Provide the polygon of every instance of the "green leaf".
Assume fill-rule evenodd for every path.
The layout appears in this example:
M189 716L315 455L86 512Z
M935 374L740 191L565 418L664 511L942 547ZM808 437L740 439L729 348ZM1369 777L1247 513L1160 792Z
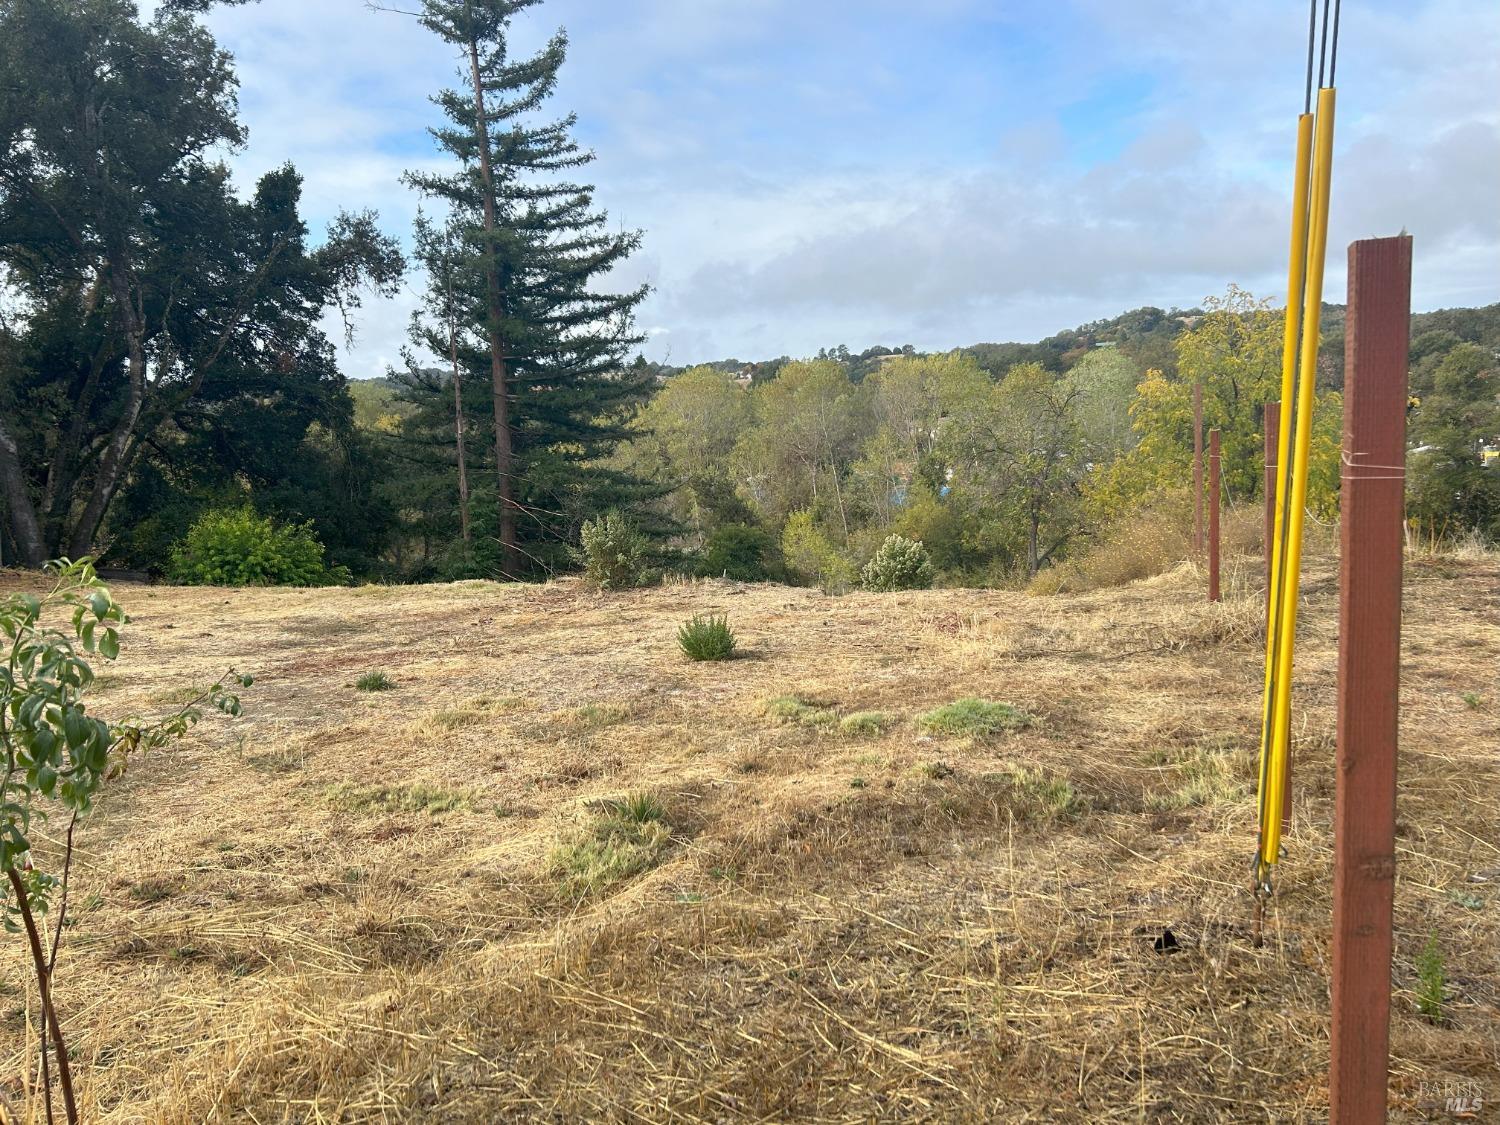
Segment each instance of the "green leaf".
M99 651L106 659L113 660L119 656L119 642L117 632L112 628L107 628L99 644Z
M90 722L81 708L71 708L64 712L63 721L63 731L66 742L70 750L75 750L87 744L91 735L92 727Z

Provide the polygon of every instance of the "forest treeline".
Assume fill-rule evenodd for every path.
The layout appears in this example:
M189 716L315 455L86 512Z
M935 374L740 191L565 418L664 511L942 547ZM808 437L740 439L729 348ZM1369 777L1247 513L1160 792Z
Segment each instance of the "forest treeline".
M579 567L584 526L628 526L656 568L848 587L892 534L921 543L940 582L1014 582L1118 544L1122 527L1181 520L1191 468L1191 385L1203 383L1206 424L1223 430L1226 499L1247 504L1259 496L1262 405L1278 394L1282 314L1237 288L1189 310L1142 308L1031 343L986 343L932 355L903 344L674 368L642 359L633 314L645 290L612 291L610 272L640 245L641 234L613 228L580 174L593 157L573 141L574 118L550 106L568 44L561 31L534 55L509 54L510 21L541 0L422 0L411 14L369 11L360 18L406 21L451 47L460 81L435 95L431 135L443 162L405 178L423 204L408 250L356 199L316 236L300 213L301 176L287 163L239 194L224 157L243 143L233 62L198 19L211 0L165 0L145 19L130 0L0 0L0 561L13 565L86 555L191 581L427 580L471 576L539 578ZM1413 317L1410 514L1434 534L1500 536L1500 470L1484 460L1500 436L1496 389L1500 305ZM320 325L331 310L355 326L361 297L406 283L423 289L400 370L344 373ZM1311 506L1323 518L1336 514L1344 310L1324 308Z

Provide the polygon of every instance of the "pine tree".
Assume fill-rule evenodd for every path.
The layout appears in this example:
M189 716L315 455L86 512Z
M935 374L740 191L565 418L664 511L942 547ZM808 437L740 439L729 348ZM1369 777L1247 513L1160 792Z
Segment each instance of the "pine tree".
M459 324L474 315L465 318L459 303L465 280L460 274L459 235L451 226L441 231L419 213L415 226L416 256L428 277L432 306L425 315L421 309L413 315L410 333L413 342L436 355L445 355L448 361L448 389L452 392L453 408L452 418L460 527L465 563L472 561L472 541L468 471L466 411L464 400L464 367L474 361L468 346L464 361L460 360ZM423 389L435 389L432 374L422 372L414 357L407 356L407 367L412 376L403 383L410 400L420 402Z
M640 246L640 232L609 232L606 215L594 207L592 187L560 178L594 159L571 138L575 116L537 123L536 115L553 91L568 45L561 30L533 57L511 60L506 39L512 18L541 0L423 0L419 22L460 51L466 89L442 91L436 98L449 123L432 134L459 165L449 174L408 173L409 184L448 205L457 253L446 274L470 281L455 303L468 311L460 331L482 341L489 376L501 574L518 578L525 568L523 557L545 566L548 546L572 537L587 508L632 484L591 465L626 436L625 416L644 388L625 368L626 351L642 339L633 332L632 312L647 292L644 286L623 294L598 292L593 284ZM428 311L447 307L444 291L431 294Z

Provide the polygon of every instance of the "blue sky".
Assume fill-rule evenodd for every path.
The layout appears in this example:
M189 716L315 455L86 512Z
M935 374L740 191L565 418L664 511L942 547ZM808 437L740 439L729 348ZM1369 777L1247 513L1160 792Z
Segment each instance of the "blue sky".
M579 113L578 137L599 155L590 176L612 221L646 230L645 246L615 280L656 287L639 316L648 355L676 362L810 353L823 346L913 343L926 351L986 340L1029 339L1142 304L1189 306L1233 282L1270 296L1283 288L1293 120L1301 105L1306 5L1300 1L1211 6L1196 0L1056 0L1050 3L943 0L549 0L517 21L516 47L536 45L561 24L572 44L554 106ZM1500 8L1490 0L1350 0L1344 11L1328 296L1341 300L1345 243L1406 228L1415 236L1414 300L1418 308L1500 301ZM387 230L406 235L418 201L398 175L440 160L424 130L437 119L427 95L453 81L456 58L409 18L369 11L360 0L265 0L212 12L207 21L237 58L249 145L232 159L241 183L290 158L307 177L307 214L320 225L340 207L376 207ZM400 298L367 303L344 368L352 376L376 375L397 359L420 276Z

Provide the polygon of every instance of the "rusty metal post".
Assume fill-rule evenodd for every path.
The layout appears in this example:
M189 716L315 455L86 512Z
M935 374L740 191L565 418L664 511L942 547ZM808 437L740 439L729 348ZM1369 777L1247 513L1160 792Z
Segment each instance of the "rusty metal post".
M1209 494L1208 498L1209 520L1208 550L1209 554L1209 582L1208 597L1210 602L1220 602L1220 499L1221 487L1220 430L1216 428L1209 431Z
M1193 436L1194 447L1193 464L1194 518L1193 549L1196 555L1201 555L1204 545L1203 510L1203 484L1202 383L1194 384L1193 397L1194 427Z
M1330 1125L1366 1125L1386 1121L1391 983L1404 488L1405 433L1412 241L1405 236L1357 241L1349 246L1344 433L1341 502L1342 543L1338 672L1330 1090Z
M1280 418L1280 402L1272 402L1264 404L1264 498L1263 551L1265 568L1268 612L1271 601L1271 568L1274 549L1275 507L1278 445Z

